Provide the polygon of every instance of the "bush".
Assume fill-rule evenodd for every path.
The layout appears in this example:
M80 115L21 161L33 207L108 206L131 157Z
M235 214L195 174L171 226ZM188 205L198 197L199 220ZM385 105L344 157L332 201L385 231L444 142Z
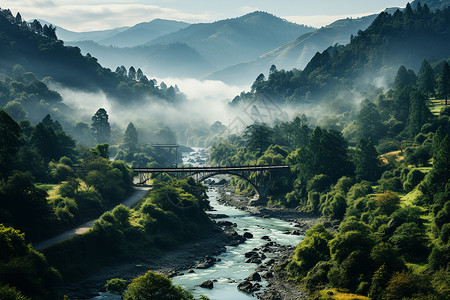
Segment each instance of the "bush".
M419 170L417 169L413 169L408 173L406 182L403 184L403 188L408 192L412 191L424 178L425 176L426 175Z
M170 300L185 300L194 299L193 295L189 291L184 290L180 287L172 285L171 281L167 278L160 274L155 273L151 271L149 271L144 275L134 279L130 285L128 285L127 290L124 294L124 300L145 300L149 299Z
M128 285L128 281L124 279L120 278L114 278L109 280L108 280L105 286L106 290L115 294L117 294L122 295Z

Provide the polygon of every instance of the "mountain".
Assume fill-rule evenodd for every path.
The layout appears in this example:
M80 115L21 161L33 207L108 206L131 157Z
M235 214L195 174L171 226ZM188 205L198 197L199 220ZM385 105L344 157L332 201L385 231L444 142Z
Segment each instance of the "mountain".
M434 12L422 8L414 10L408 5L403 11L397 10L393 15L386 12L381 13L365 31L361 31L345 46L337 45L315 55L303 70L295 69L291 71L279 70L272 70L267 79L263 76L259 76L252 86L252 92L242 97L235 97L234 104L243 101L252 101L255 95L262 93L283 103L303 103L313 100L319 102L323 99L335 99L344 95L350 95L355 91L363 92L374 86L385 86L386 79L392 80L401 65L418 72L423 59L436 60L450 58L450 7Z
M124 105L153 97L153 99L163 99L174 101L180 98L174 88L162 89L155 86L155 82L145 77L127 76L126 72L117 73L101 66L95 57L88 55L82 55L80 49L76 47L65 46L63 41L57 39L54 30L36 20L31 23L26 22L14 17L9 10L0 10L0 71L8 73L15 70L20 73L31 72L40 80L48 77L49 81L57 82L66 87L86 91L101 91L119 103Z
M238 63L251 60L292 40L302 34L313 31L315 28L295 24L282 19L268 13L258 11L237 18L218 21L213 23L208 23L194 24L178 31L155 39L144 45L150 45L180 43L184 43L196 50L217 69Z
M84 32L77 32L71 31L59 26L53 24L44 20L38 19L42 25L46 24L47 25L54 25L57 29L56 31L58 38L64 41L81 41L88 40L97 41L105 39L115 35L130 28L131 27L123 27L107 30L92 31Z
M268 71L271 65L275 65L280 69L289 69L296 68L303 69L315 54L317 52L322 51L332 45L339 44L344 45L350 42L351 35L356 35L359 30L365 30L373 21L377 15L371 15L362 18L354 19L350 18L339 20L329 25L308 33L302 35L286 44L281 46L274 50L262 55L256 59L249 62L237 64L214 72L205 76L206 79L221 80L228 83L233 84L251 83L257 74L264 73Z
M108 46L111 45L119 47L131 47L141 45L156 38L160 36L166 35L179 30L185 28L191 24L183 22L176 21L159 19L156 19L149 22L140 23L134 26L109 37L101 40L96 41L100 44Z
M197 77L213 70L212 66L195 50L182 43L177 43L165 45L141 46L127 48L109 47L101 45L91 41L82 41L80 42L71 42L67 44L81 48L84 54L90 53L92 55L99 58L101 64L114 70L120 65L131 66L142 69L147 74L160 77L176 76L189 77Z

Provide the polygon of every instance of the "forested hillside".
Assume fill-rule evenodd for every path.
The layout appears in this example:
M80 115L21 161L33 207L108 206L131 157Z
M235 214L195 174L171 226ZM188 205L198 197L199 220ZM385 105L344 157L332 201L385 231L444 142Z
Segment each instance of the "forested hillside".
M355 36L349 46L331 48L315 57L304 70L280 71L273 67L268 79L260 78L253 84L253 96L262 92L277 96L283 101L294 100L290 97L301 78L305 85L327 88L339 84L353 85L367 69L382 75L382 70L402 61L415 66L420 58L422 62L416 72L401 65L391 77L385 75L388 89L366 89L365 99L352 109L347 108L344 113L311 121L304 115L295 117L293 121L275 121L273 126L258 122L246 127L244 134L217 144L210 157L212 163L222 165L290 165L292 175L271 178L269 174L260 174L257 180L271 186L269 204L288 207L322 216L326 222L310 229L290 260L280 268L286 278L294 281L313 298L325 299L342 297L380 299L447 299L450 292L450 248L448 231L450 222L450 109L447 102L450 91L450 68L447 60L443 59L430 64L424 57L448 57L448 41L438 38L446 35L449 24L449 8L433 13L422 5L413 11L409 5L404 12L397 11L393 16L382 13L367 30ZM253 194L251 186L243 180L235 179L231 182L237 192ZM434 47L429 51L419 45L425 41ZM235 101L248 99L248 95L241 94ZM408 46L402 52L400 42ZM404 61L399 53L405 55Z
M120 100L123 105L125 101L134 102L153 97L165 99L171 102L175 101L175 95L169 95L157 88L152 80L141 80L137 82L136 78L119 74L103 67L98 63L96 58L88 54L83 57L79 48L64 46L63 42L57 39L55 27L45 25L43 26L36 20L29 24L22 20L19 13L15 18L9 10L2 10L0 17L0 52L2 56L0 63L0 69L9 73L15 65L19 65L22 69L33 73L39 78L49 77L53 80L67 87L87 91L103 91L113 99ZM122 65L119 61L116 65Z
M252 93L236 98L234 102L238 102L250 98L259 93L265 93L280 103L293 104L303 103L312 101L318 103L324 100L328 102L338 95L344 95L338 102L345 102L345 98L354 91L361 92L366 92L374 86L383 87L385 83L385 78L392 78L399 67L403 65L417 71L423 60L431 58L435 61L450 56L450 9L446 8L432 13L426 5L420 6L414 11L409 4L404 11L398 11L393 14L381 13L365 31L360 31L347 46L334 46L329 48L321 53L317 53L302 71L295 69L288 71L272 68L267 79L262 75L258 76L252 87Z
M238 84L250 82L254 79L254 74L266 73L272 64L276 65L279 69L292 69L294 68L303 69L317 52L322 51L332 45L345 45L349 43L352 35L356 35L359 30L365 30L373 21L377 15L372 15L356 19L342 19L308 33L303 34L291 41L266 53L255 59L249 62L245 62L221 69L205 76L204 78L220 80L232 84Z

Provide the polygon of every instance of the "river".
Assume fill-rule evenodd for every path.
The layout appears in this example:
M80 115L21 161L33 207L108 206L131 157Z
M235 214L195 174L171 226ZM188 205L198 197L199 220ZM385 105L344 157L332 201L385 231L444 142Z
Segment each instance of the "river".
M252 233L254 237L235 247L231 246L227 246L227 251L218 256L221 261L217 263L212 267L208 269L195 269L195 273L191 273L183 272L183 275L172 278L174 284L179 285L189 290L196 296L201 295L207 296L212 300L227 300L254 299L254 297L238 290L237 285L256 270L257 265L250 263L244 263L246 253L267 244L266 240L260 239L264 236L269 236L271 240L282 245L297 245L303 238L302 236L290 235L284 233L296 229L296 228L288 222L272 218L262 218L253 216L249 213L232 207L223 205L218 202L220 196L216 189L209 189L208 194L212 206L216 211L211 213L218 214L225 214L230 217L222 220L232 222L237 224L236 230L240 235L247 231ZM210 290L198 287L198 284L209 279L218 281L214 283L214 288ZM267 256L267 260L272 258L270 252ZM263 280L262 285L265 286L266 282Z
M220 195L216 188L212 187L207 192L211 205L215 210L207 213L216 214L224 214L230 217L220 220L229 221L238 224L235 228L236 232L241 235L247 231L253 234L253 238L245 240L246 242L237 246L227 246L226 251L216 257L221 260L209 269L194 269L194 273L188 273L188 269L179 273L184 275L181 275L172 278L173 283L182 287L192 292L195 296L204 295L208 297L212 300L234 300L255 299L254 295L247 294L238 290L237 285L250 275L256 271L257 265L252 263L244 263L246 253L260 247L264 246L268 241L260 238L264 236L270 237L270 240L281 245L287 245L296 246L303 238L303 236L286 234L285 232L297 229L291 223L278 219L256 217L247 212L219 203ZM207 289L198 287L198 284L206 280L214 280L214 289ZM113 295L109 293L101 293L101 295L91 299L120 299L117 295ZM272 259L273 255L268 252L266 260ZM184 160L197 157L195 155L186 156ZM267 283L264 279L260 284L264 287Z

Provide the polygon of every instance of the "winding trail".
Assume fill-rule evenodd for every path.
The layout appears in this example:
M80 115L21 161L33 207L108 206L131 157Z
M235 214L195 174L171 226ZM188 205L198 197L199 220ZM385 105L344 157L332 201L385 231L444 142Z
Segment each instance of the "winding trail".
M88 231L92 228L94 223L98 220L98 218L87 222L77 227L67 231L52 238L33 244L33 248L36 250L41 250L48 247L77 235L80 235ZM131 207L140 201L147 193L151 188L149 185L144 187L135 187L134 193L123 202L121 204L127 207Z

